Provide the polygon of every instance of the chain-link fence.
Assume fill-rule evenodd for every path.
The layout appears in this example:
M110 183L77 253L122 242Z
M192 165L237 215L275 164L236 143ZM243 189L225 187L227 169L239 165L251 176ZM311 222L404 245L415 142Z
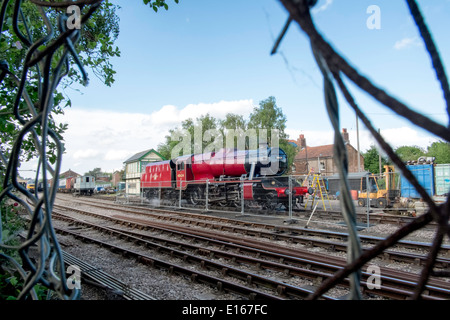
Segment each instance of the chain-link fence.
M362 112L350 91L344 83L343 77L352 82L359 88L371 96L377 101L394 112L399 116L441 138L445 141L450 141L450 129L413 110L374 84L367 78L362 75L341 55L334 50L330 43L325 40L315 27L310 10L317 2L316 0L280 0L290 16L274 47L274 52L288 29L289 24L295 22L311 41L311 48L324 79L324 91L326 107L335 132L335 139L334 156L338 166L339 174L343 179L341 185L341 208L349 230L349 236L348 264L344 269L322 283L311 298L315 299L346 277L351 275L353 282L353 289L350 299L359 299L361 296L358 290L360 268L366 263L403 238L433 221L438 223L436 234L429 253L427 261L422 270L420 279L412 298L419 299L430 276L434 275L449 276L448 272L435 271L433 267L444 237L450 235L448 223L449 217L448 198L445 203L438 205L401 160L394 152L392 148L375 129L366 115ZM351 200L351 191L346 180L348 164L343 140L339 133L339 106L337 101L335 89L336 84L349 105L353 109L382 149L402 174L417 191L429 207L428 211L400 229L371 249L361 252L356 227L356 220L355 209ZM447 108L447 114L450 115L450 90L448 80L436 46L418 6L414 0L406 0L407 5L423 39L442 89Z
M448 199L442 204L437 204L394 152L392 148L373 127L370 121L358 106L342 78L345 77L395 113L446 141L450 141L450 130L413 110L373 84L370 80L363 76L326 41L316 29L309 10L318 1L308 0L280 0L288 14L288 21L274 48L280 43L290 23L297 23L311 41L311 48L324 79L324 91L327 110L335 132L334 156L340 176L340 207L349 232L348 265L332 277L325 280L310 298L316 299L348 276L351 280L351 299L361 299L359 288L361 267L406 236L434 221L438 223L436 234L412 299L419 299L430 276L449 276L449 272L435 271L434 264L444 237L450 235ZM75 299L79 297L79 291L68 288L63 259L57 238L52 227L51 214L55 198L63 148L57 135L49 126L49 120L54 104L54 93L63 76L69 72L69 61L84 70L72 45L78 40L80 32L76 27L68 28L68 16L63 9L55 26L51 25L45 7L64 9L70 5L86 6L86 12L79 20L81 27L101 4L102 0L55 2L29 0L36 6L35 15L45 23L46 33L42 38L35 39L29 29L22 9L23 1L2 0L0 17L3 26L7 18L11 19L19 43L26 48L27 53L22 70L10 70L6 62L0 63L2 85L7 81L15 83L17 87L11 109L20 130L9 149L2 145L0 156L3 184L0 199L3 203L13 199L29 214L28 231L25 239L21 239L19 245L8 245L4 240L5 231L1 228L0 256L2 263L7 261L19 274L24 284L18 298L37 297L35 286L40 284L58 293L61 298ZM426 202L428 210L372 248L362 252L356 225L356 209L348 179L348 162L344 142L340 133L339 112L335 85L340 90L350 106L397 168ZM300 190L304 182L318 183L301 177L285 177L285 181L270 179L256 186L251 180L243 178L237 182L225 181L206 181L206 187L188 188L186 182L181 182L180 189L172 188L170 197L166 197L166 188L160 187L154 194L145 194L145 199L154 199L156 204L166 204L175 207L186 207L203 203L205 211L214 210L216 206L234 206L239 214L250 214L250 209L282 212L291 219L296 208L306 205L313 209L322 202L326 205L324 195L315 194L313 199L304 195L300 202ZM443 91L448 111L450 115L450 91L446 75L435 45L415 0L406 0L431 58ZM17 179L25 137L31 137L39 157L39 164L34 184L39 185L38 177L42 176L44 190L41 194L26 188ZM48 148L51 143L55 146L56 154L54 165L49 162ZM37 96L31 96L27 90L31 86L37 87ZM31 257L33 246L37 246L37 253ZM276 187L271 184L283 183L284 188ZM33 71L33 82L26 76ZM52 177L54 184L47 184ZM6 16L6 12L12 12L12 16Z
M65 266L59 243L53 228L51 215L58 185L63 146L56 132L50 125L51 115L54 110L56 89L62 80L70 71L71 65L77 65L86 83L87 76L74 48L75 43L79 40L81 28L101 4L101 0L91 1L50 2L38 0L22 1L2 0L1 4L0 23L2 40L8 39L16 42L12 45L26 53L23 58L22 67L10 66L6 60L0 61L3 101L10 101L9 105L1 106L3 113L13 114L13 125L18 128L16 136L5 136L0 151L1 180L2 184L0 199L2 206L0 230L0 259L2 272L8 270L21 284L21 289L16 299L39 299L38 291L42 288L47 289L49 294L55 292L60 299L78 299L80 292L73 284L73 277L67 279ZM28 229L23 239L20 233L3 228L8 225L6 204L11 201L18 204L20 209L28 214ZM27 152L37 152L39 159L34 181L24 185L18 181L21 161ZM79 13L84 9L84 15L78 15L71 10L65 10L71 5L75 6L75 12ZM38 193L39 186L43 189Z

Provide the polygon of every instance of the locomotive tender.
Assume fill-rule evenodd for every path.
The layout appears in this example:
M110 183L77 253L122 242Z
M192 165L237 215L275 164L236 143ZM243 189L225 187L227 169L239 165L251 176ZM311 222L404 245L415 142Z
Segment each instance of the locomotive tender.
M306 193L310 193L314 191L300 185L296 180L292 180L291 188L289 188L289 177L283 175L287 169L287 155L281 148L261 148L257 150L221 149L216 152L211 152L182 156L170 160L151 163L146 166L145 171L141 176L141 191L148 200L157 199L168 204L174 204L179 200L181 188L182 194L182 199L193 205L205 204L207 198L212 205L241 207L242 195L244 200L249 201L255 206L265 209L274 209L281 204L288 208L289 202L289 190L292 190L292 204L297 205L301 204Z

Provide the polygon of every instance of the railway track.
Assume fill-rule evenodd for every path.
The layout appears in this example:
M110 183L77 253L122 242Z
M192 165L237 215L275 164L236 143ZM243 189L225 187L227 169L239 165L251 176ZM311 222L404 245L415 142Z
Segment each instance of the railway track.
M79 232L69 230L56 227L55 230L59 233L66 235L70 235L85 242L94 243L115 253L119 253L128 258L133 258L137 261L152 267L165 269L171 274L175 274L187 277L192 281L207 284L215 288L219 291L231 292L252 300L270 300L303 299L313 292L307 289L287 284L269 277L261 276L250 271L246 271L232 266L207 259L201 255L191 254L185 251L159 245L152 248L158 252L165 252L171 259L176 258L184 263L177 263L157 258L153 255L144 254L139 251L130 249L116 244L112 244L111 241L103 241L91 236L84 235ZM147 248L151 247L152 243L116 230L105 228L97 225L83 223L83 224L109 234L111 234L120 239L125 239L138 245L143 245ZM226 280L225 277L230 277L245 282L245 286L235 281ZM187 263L190 264L197 264L199 268L190 268L183 265ZM200 270L215 271L221 276L212 275ZM321 297L326 300L335 300L335 298L328 296ZM259 288L273 291L273 293L267 293ZM54 218L59 218L57 213Z
M372 224L389 224L398 226L402 226L412 221L415 217L410 215L400 214L393 214L389 212L408 212L412 210L411 208L384 209L375 209L371 208L368 216L365 208L356 207L356 218L358 223L367 224L367 220ZM175 208L189 210L216 212L227 212L232 213L241 212L241 207L224 207L216 205L209 205L207 210L205 210L205 206L197 206L186 203L183 203L181 208L180 208L178 203L173 205L163 205L155 206L152 202L145 200L132 200L127 204L132 205L138 205L170 210ZM323 220L329 220L342 221L342 212L338 210L326 209L328 210L319 209L315 210L313 215L316 219ZM312 209L307 209L303 208L293 208L293 215L299 219L303 218L307 220L311 217ZM268 215L274 214L274 211L246 208L246 213L251 213L255 214ZM275 215L288 215L287 211L277 211ZM426 228L433 228L437 225L434 221L426 226ZM112 201L111 197L96 197L99 199L110 201Z
M388 213L381 209L377 209L375 213L372 207L369 212L369 218L363 207L363 209L356 207L357 222L363 224L367 224L368 219L370 224L389 224L397 226L402 226L412 221L415 218L412 216ZM150 207L155 209L170 210L177 209L205 211L205 207L194 206L186 203L180 209L178 204L170 206L171 205L161 205L156 207L151 202L145 201L131 201L128 205L138 205ZM338 210L323 210L319 209L314 211L313 215L316 219L342 221L342 213ZM223 207L215 205L210 205L208 211L211 212L223 212L236 213L241 211L241 207ZM309 219L313 210L310 209L306 210L304 208L300 209L293 210L294 216L298 218ZM250 210L249 213L253 213L267 215L273 214L273 212L266 210ZM104 197L98 196L97 199L109 201L115 201L110 197ZM437 224L432 222L426 226L427 229L431 228L435 228ZM412 209L404 208L398 208L398 210L389 210L392 211L409 211ZM287 212L278 212L277 215L283 214L287 216Z
M347 233L338 232L323 230L318 230L251 222L201 214L197 214L161 209L154 209L130 208L126 208L108 208L111 210L147 217L152 217L164 221L170 221L223 231L233 232L258 238L266 238L274 241L279 240L300 244L307 246L324 248L333 251L347 252ZM383 254L383 259L401 262L412 263L421 265L424 264L427 258L426 254L429 250L430 244L422 242L401 240L397 243L396 249L408 249L414 252L400 252L392 250L386 250ZM441 257L436 260L436 267L441 268L448 268L450 265L450 246L443 245L441 248ZM367 248L383 240L383 238L371 236L366 236L360 235L360 239L363 245ZM104 208L104 204L88 204L91 206L99 208ZM60 207L67 209L69 207Z
M113 290L114 293L122 297L127 300L155 300L155 298L136 289L129 286L125 283L121 281L101 270L93 266L62 250L64 261L67 265L75 265L79 267L81 272L81 278L84 282L87 279L89 279L95 283L95 285L105 289Z
M252 257L232 256L228 253L224 253L224 249L218 250L206 249L199 247L191 247L189 251L200 252L201 257L199 264L204 268L206 264L205 255L225 259L233 263L252 264L258 269L269 269L283 273L287 276L301 276L318 281L331 275L346 262L342 260L338 263L339 258L331 263L330 257L322 257L322 261L311 260L311 253L304 253L308 256L294 257L291 249L288 254L281 253L281 248L276 252L277 256L268 257L267 244L259 242L259 249L254 241L249 249L249 240L239 244L238 238L231 241L230 237L218 236L216 232L197 234L195 240L191 238L199 231L193 232L192 227L171 226L167 228L167 222L151 223L147 221L136 221L141 219L126 217L108 217L116 219L115 223L142 229L157 229L161 231L164 227L166 231L172 233L177 232L179 236L185 237L181 243L177 243L166 249L162 249L161 243L168 240L155 239L153 236L150 240L144 235L139 235L133 231L120 231L115 228L109 227L102 232L120 233L120 237L129 238L136 242L143 241L149 241L161 251L174 250L172 246L186 247L188 242L217 242L215 246L222 246L231 242L237 247L225 249L225 251L251 252ZM416 278L402 278L398 275L382 270L384 286L382 290L375 293L383 292L382 296L394 299L403 299L409 295L414 287ZM450 297L448 289L444 288L445 284L435 279L436 283L429 283L428 293L423 297L427 299L446 299ZM298 298L302 296L290 293L291 288L286 288L281 284L277 284L277 294L285 295ZM273 262L264 262L264 260L255 260L258 255ZM253 276L247 274L247 281L254 282ZM367 279L371 274L365 274L363 279ZM186 256L186 251L177 254ZM394 277L396 277L396 281L392 282ZM65 219L71 219L66 215ZM97 217L105 220L105 217ZM222 270L227 267L221 266ZM91 224L90 228L95 228ZM310 271L310 275L305 275Z

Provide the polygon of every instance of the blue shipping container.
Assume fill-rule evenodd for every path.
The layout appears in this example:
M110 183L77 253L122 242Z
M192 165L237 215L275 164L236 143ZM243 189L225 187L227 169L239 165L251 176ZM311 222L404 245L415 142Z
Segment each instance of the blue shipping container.
M421 186L425 189L428 195L434 196L435 192L434 188L435 184L434 177L435 179L434 170L434 166L431 164L426 164L424 165L407 165L407 168L411 171L418 181ZM410 182L402 175L401 178L401 197L414 198L421 198L420 194L416 190Z

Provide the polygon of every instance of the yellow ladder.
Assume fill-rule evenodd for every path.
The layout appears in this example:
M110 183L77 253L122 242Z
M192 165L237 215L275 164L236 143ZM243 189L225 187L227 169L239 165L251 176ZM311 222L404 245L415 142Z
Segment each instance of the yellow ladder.
M308 205L309 199L311 199L311 209L312 207L313 209L316 196L316 195L320 195L320 199L322 200L323 208L326 212L327 208L325 204L325 198L327 202L328 202L330 210L332 210L331 204L329 199L324 180L322 178L319 174L313 174L313 180L311 186L314 190L314 194L308 198L308 201L306 201L305 208L305 210ZM305 181L309 178L310 174L308 174L308 176L306 180Z

